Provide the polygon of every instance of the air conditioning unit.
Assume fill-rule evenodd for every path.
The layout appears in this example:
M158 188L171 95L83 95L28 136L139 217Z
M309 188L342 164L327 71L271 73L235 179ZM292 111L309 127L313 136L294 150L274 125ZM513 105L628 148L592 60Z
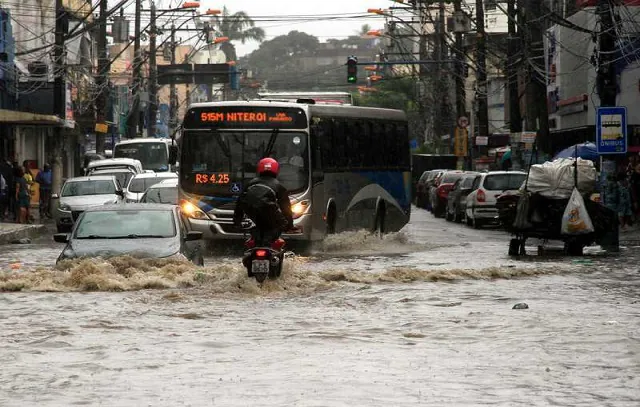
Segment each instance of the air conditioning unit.
M48 65L41 61L28 62L27 68L29 73L29 81L48 81Z

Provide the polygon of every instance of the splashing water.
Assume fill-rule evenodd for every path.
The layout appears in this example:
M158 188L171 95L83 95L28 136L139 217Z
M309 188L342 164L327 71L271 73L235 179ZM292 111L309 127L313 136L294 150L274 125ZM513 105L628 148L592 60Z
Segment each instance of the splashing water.
M0 272L0 292L23 291L62 292L85 291L133 291L147 289L198 289L211 294L240 296L245 295L255 296L302 295L329 289L352 283L363 284L427 282L470 280L506 279L570 272L576 268L569 265L565 267L552 266L544 267L492 267L480 269L428 269L405 267L394 267L374 272L346 267L340 268L330 267L320 271L312 271L306 265L307 259L289 255L285 261L282 276L276 280L268 280L261 284L248 277L245 269L237 262L221 262L207 267L198 267L183 259L139 259L128 256L107 259L87 259L62 261L53 269L41 268L22 272L8 271Z
M427 244L419 244L411 241L406 233L403 231L381 235L365 230L358 230L331 235L327 236L323 241L314 246L314 254L319 255L325 254L340 255L400 254L441 247L443 245Z

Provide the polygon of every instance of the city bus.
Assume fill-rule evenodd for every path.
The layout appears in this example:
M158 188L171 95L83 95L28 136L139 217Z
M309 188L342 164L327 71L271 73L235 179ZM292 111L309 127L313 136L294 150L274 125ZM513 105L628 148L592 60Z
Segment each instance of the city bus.
M146 138L135 138L121 141L117 143L113 149L113 158L130 158L139 160L142 164L144 170L151 170L155 172L165 172L173 170L172 165L170 165L169 160L171 153L172 143L172 139Z
M258 99L267 100L295 101L299 99L309 99L314 100L316 104L330 104L349 105L353 105L353 98L350 92L258 92Z
M180 204L195 231L201 231L206 239L229 239L242 237L244 232L232 223L235 203L246 182L256 176L256 164L261 158L272 157L280 163L279 181L289 190L295 227L283 234L284 238L310 241L321 240L328 234L363 228L383 233L398 231L409 221L411 200L410 152L407 120L404 111L375 108L305 103L253 101L194 103L185 114L179 146L180 169L178 181Z

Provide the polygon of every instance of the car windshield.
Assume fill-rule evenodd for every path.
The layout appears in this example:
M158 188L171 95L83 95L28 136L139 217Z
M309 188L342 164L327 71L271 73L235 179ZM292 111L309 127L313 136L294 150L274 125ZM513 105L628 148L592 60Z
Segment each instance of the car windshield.
M176 186L171 188L149 188L142 198L140 202L145 203L150 203L169 204L176 205L178 202L178 190Z
M275 131L261 132L253 131L185 132L182 141L181 174L183 186L190 192L208 194L232 194L233 183L242 183L256 176L256 164L262 157L269 156L274 158L280 163L280 172L278 178L283 185L291 192L304 190L308 184L309 176L308 147L307 134L300 132L279 132L277 128ZM217 181L202 183L203 175L208 179Z
M83 216L79 219L74 238L81 239L116 238L167 238L176 236L176 229L172 212L171 210L124 210L120 211L101 211L85 212Z
M116 187L112 180L89 180L87 181L70 181L65 183L62 189L61 194L62 197L94 195L116 194Z
M498 190L502 191L507 190L515 190L520 188L526 177L526 174L497 174L493 175L487 175L484 184L484 189L491 190Z
M441 183L442 184L450 184L454 183L464 175L464 173L446 173L442 176Z
M133 177L134 173L129 171L123 172L110 172L106 171L104 172L97 172L93 174L96 175L111 175L115 176L119 184L123 188L127 186L131 178Z
M146 191L149 187L154 185L168 178L160 177L152 177L150 178L133 178L130 183L128 187L128 192L139 193Z
M159 142L135 143L117 144L114 153L114 158L130 158L139 160L141 162L143 169L157 171L168 171L168 145L163 141L157 141Z

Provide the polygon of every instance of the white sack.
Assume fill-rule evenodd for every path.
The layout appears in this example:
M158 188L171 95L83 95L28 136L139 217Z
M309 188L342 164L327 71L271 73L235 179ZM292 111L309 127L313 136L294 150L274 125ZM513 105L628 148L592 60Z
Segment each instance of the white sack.
M568 203L565 209L562 220L561 233L565 235L580 235L594 232L594 226L586 209L584 201L578 190L574 188Z
M530 170L529 177L527 184L527 190L534 193L539 193L543 196L554 199L566 199L570 197L574 188L574 159L570 158L562 158L553 161L532 165ZM596 171L593 161L578 158L578 191L583 194L591 193L595 190L596 184ZM524 189L524 185L520 189Z

